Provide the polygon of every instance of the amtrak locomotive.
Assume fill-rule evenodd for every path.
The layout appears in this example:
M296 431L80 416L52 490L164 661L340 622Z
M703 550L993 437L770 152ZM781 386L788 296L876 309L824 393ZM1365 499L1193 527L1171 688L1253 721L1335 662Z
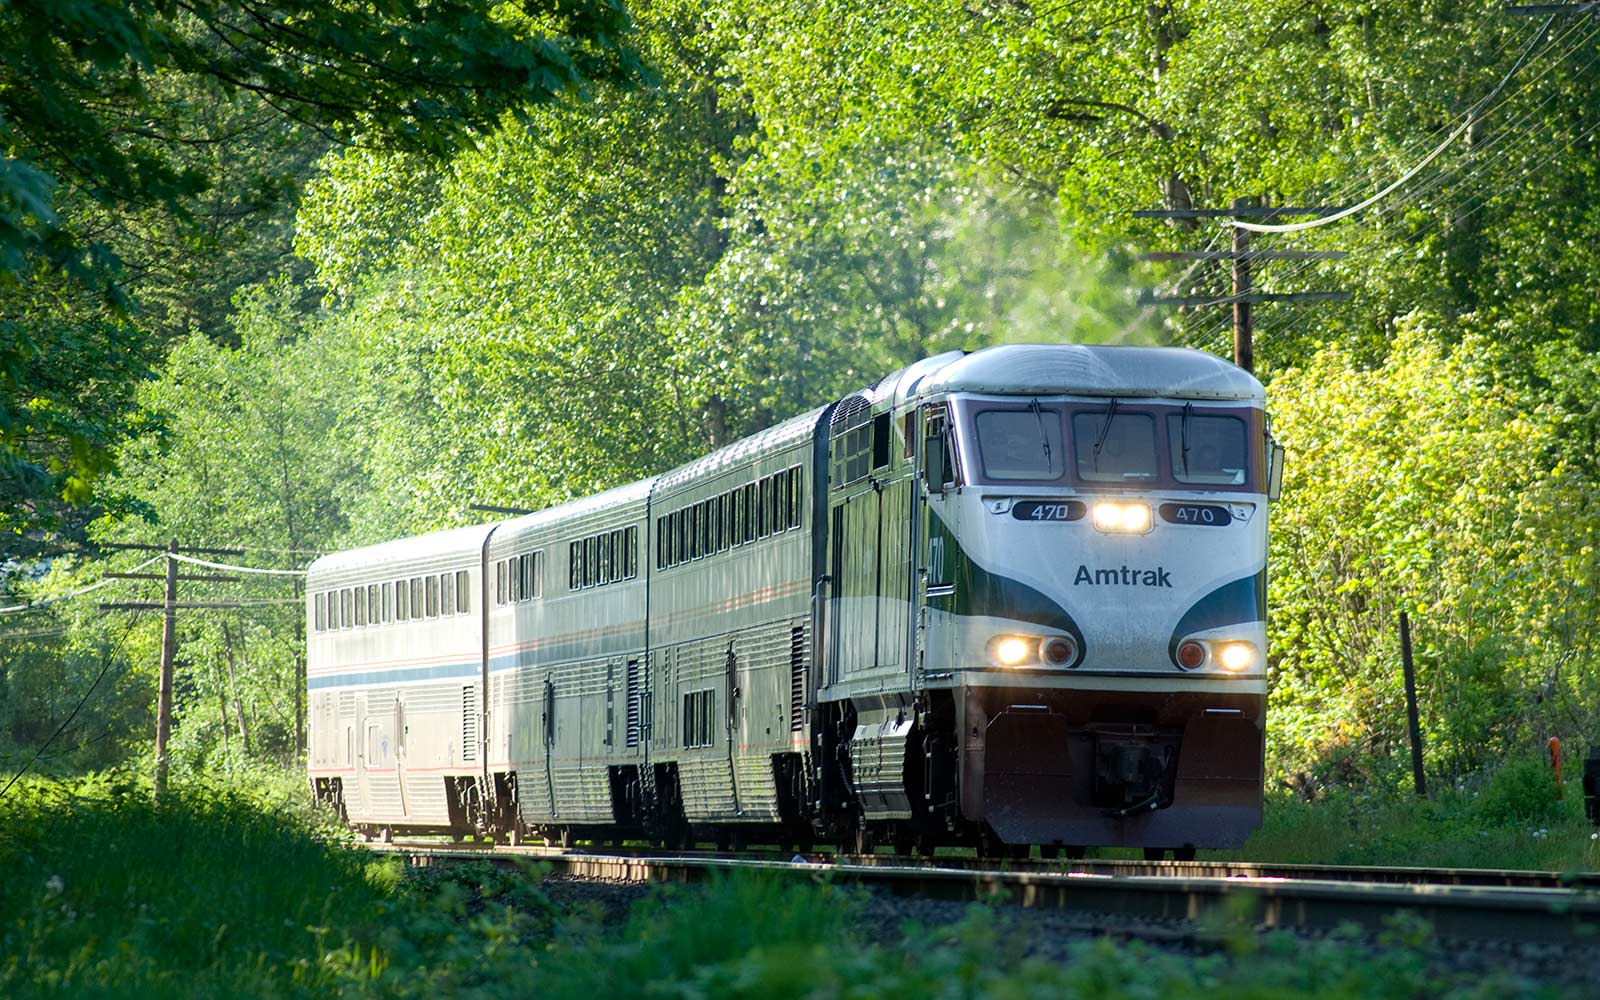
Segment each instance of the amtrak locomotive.
M1281 469L1256 378L1225 361L1187 349L1014 344L924 359L860 391L656 477L526 516L329 555L310 567L308 600L309 768L313 791L367 835L430 831L518 838L807 843L821 837L858 848L887 841L906 851L969 843L987 854L1122 845L1190 857L1197 847L1238 847L1259 822L1262 808L1267 504Z

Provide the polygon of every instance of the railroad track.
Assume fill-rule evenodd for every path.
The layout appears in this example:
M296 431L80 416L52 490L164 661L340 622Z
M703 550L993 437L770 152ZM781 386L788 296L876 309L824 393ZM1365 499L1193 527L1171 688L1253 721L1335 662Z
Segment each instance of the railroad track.
M1194 923L1213 911L1252 916L1261 928L1324 932L1350 923L1375 932L1397 912L1407 911L1428 921L1442 938L1600 945L1600 873L1567 878L1553 873L1415 868L1244 864L1227 862L1031 861L996 862L942 857L927 863L879 855L796 861L776 857L736 857L611 849L588 851L407 841L365 847L400 855L415 867L485 860L508 865L542 864L554 875L625 882L695 882L719 873L766 872L860 884L903 895L956 900L994 900L1024 906Z

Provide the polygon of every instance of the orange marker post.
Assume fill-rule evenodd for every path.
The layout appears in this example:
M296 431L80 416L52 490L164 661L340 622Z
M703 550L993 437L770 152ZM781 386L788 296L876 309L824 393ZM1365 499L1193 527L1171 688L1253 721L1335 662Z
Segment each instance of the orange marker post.
M1548 739L1547 745L1556 786L1556 795L1559 800L1564 797L1564 790L1561 759L1561 744L1559 738L1553 736Z

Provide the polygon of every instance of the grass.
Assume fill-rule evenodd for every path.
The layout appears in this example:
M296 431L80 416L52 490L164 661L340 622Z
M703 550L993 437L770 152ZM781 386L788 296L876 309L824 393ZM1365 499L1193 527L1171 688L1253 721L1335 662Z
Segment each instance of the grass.
M1221 914L1210 929L1220 945L1214 953L1193 956L1107 940L1083 942L1064 963L1029 960L1010 926L1027 917L975 907L955 926L872 929L861 896L826 882L726 879L703 888L655 891L616 924L578 907L553 905L534 877L479 865L409 872L320 836L305 813L278 788L264 795L190 785L176 789L157 809L140 783L113 774L69 783L37 781L0 802L0 996L517 997L581 1000L609 998L966 997L1200 998L1227 995L1244 1000L1381 1000L1435 996L1557 998L1562 993L1508 976L1452 973L1423 926L1401 921L1379 954L1340 936L1320 941L1256 933ZM1291 841L1329 819L1321 804L1293 813L1278 811L1263 836Z
M1269 799L1263 826L1240 852L1205 852L1210 856L1265 862L1529 869L1564 872L1600 870L1600 836L1584 815L1581 789L1571 782L1561 798L1543 760L1532 758L1508 763L1475 789L1445 789L1425 800L1404 792L1341 792L1312 803L1286 796Z

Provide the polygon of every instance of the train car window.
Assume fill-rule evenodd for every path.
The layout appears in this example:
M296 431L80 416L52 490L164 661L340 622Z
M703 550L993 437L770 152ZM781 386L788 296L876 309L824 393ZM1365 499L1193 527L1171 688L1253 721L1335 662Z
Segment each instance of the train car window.
M415 577L410 579L412 619L418 620L424 617L425 601L425 585L422 577Z
M314 630L320 632L326 630L328 604L326 592L318 592L314 598Z
M913 457L916 426L916 419L917 411L913 408L904 415L902 427L903 435L903 457L909 460Z
M756 537L756 487L754 483L748 483L743 488L742 511L743 537L746 543L754 541Z
M626 563L625 568L626 578L631 579L636 578L638 570L637 547L637 527L629 526L624 533L624 544L626 555Z
M392 581L387 581L382 584L381 596L382 606L382 619L385 624L393 623L394 619L394 590Z
M356 587L353 592L354 596L355 620L355 626L360 627L366 626L366 595L364 587Z
M682 735L681 742L684 749L694 746L693 739L697 729L695 714L697 700L694 693L685 693L682 699L683 703L682 712Z
M755 529L757 538L764 538L768 533L769 504L768 480L764 478L756 484L756 522Z
M655 538L655 568L659 570L665 568L665 545L664 518L658 517L655 522L656 533Z
M803 480L803 468L797 465L791 468L791 526L797 528L802 527L804 503Z
M713 720L715 716L715 693L713 689L701 692L703 703L699 716L701 729L699 746L710 747L714 742L714 733Z
M1249 481L1248 441L1245 421L1235 416L1203 415L1188 407L1185 412L1167 416L1168 445L1174 476L1180 483L1243 486Z
M395 582L396 606L396 622L406 622L409 618L409 583L404 580L399 580Z
M611 578L610 553L610 539L608 534L602 534L595 537L594 542L596 557L594 579L595 585L603 585L609 583Z
M1063 476L1066 455L1062 440L1062 418L1060 410L1050 407L1031 407L1024 409L991 409L978 412L974 420L980 462L985 479L1009 481L1056 481Z
M786 519L781 509L779 485L780 474L773 474L763 479L763 487L767 500L767 509L766 534L774 534L781 530Z
M440 589L438 577L431 574L424 579L426 617L431 618L438 617L440 609Z
M455 598L454 577L453 573L446 572L439 575L439 583L441 615L448 616L455 614Z
M712 513L712 551L721 553L726 547L726 531L724 497L719 494L710 501L710 509Z
M342 627L348 628L353 626L353 591L347 588L341 591L341 619Z
M674 517L676 522L675 535L677 542L675 563L680 564L688 561L689 557L688 530L688 512L686 508L675 512Z
M524 581L520 568L520 557L514 556L506 560L507 590L507 603L517 603L524 599L523 585Z
M339 596L339 591L328 591L329 613L328 629L335 630L339 628L339 605L340 601Z
M1143 482L1157 479L1159 475L1154 418L1148 413L1122 412L1113 401L1105 407L1076 411L1073 416L1072 427L1077 477L1086 482Z
M466 613L470 611L470 601L469 597L470 591L468 571L463 570L456 573L456 582L455 587L457 599L456 608L457 613Z
M599 567L598 552L599 546L597 537L591 536L584 541L585 555L584 583L585 587L595 585L598 581L598 573Z
M379 625L381 620L381 613L379 593L379 587L376 583L367 587L367 612L370 625Z
M879 469L889 466L891 452L890 441L892 429L890 413L887 412L874 416L872 424L872 469Z
M500 560L495 563L495 584L494 599L497 606L507 604L507 568L506 561Z
M700 507L698 503L687 507L689 544L688 553L690 559L697 559L702 555L700 544L701 538L699 526L700 514Z
M581 577L579 566L579 543L573 541L569 546L569 571L568 590L578 590Z
M708 499L700 502L701 551L702 555L709 556L715 552L714 509L712 500Z

